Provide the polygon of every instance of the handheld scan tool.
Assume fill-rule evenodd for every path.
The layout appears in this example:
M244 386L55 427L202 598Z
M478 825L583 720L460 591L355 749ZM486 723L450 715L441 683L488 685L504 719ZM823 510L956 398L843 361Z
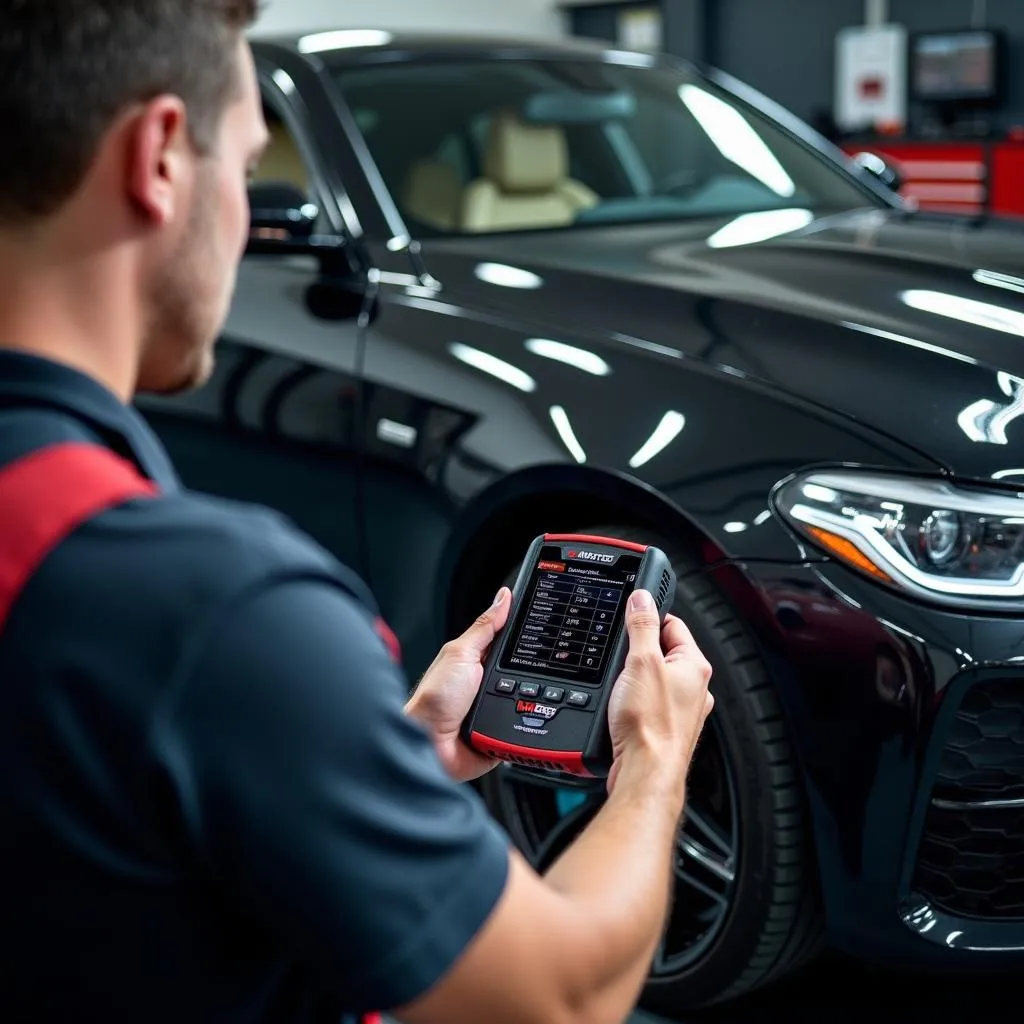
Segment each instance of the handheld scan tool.
M646 589L653 595L663 618L672 604L676 582L670 561L661 549L618 539L589 536L545 534L532 541L515 582L508 622L488 653L480 692L462 727L463 740L480 753L529 767L592 777L607 777L613 760L607 718L609 694L623 668L629 644L624 619L627 600L634 589Z

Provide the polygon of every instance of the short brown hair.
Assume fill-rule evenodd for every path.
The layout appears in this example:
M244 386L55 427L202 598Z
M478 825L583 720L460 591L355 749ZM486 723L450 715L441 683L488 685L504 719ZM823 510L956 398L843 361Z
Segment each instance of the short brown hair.
M164 93L177 94L187 106L192 143L202 152L210 149L222 114L236 87L236 43L258 14L259 0L0 0L0 131L4 140L4 157L0 162L0 224L26 221L53 213L76 191L90 166L105 132L125 108Z

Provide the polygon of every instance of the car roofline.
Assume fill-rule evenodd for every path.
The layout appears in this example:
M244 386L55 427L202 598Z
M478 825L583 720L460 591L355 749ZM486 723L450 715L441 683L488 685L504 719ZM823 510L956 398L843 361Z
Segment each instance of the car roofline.
M303 33L253 33L250 40L254 49L284 49L302 55L313 54L336 69L389 61L473 57L487 59L571 59L636 63L644 65L685 62L669 55L625 50L608 41L570 37L548 39L529 36L393 31L373 28L325 30Z

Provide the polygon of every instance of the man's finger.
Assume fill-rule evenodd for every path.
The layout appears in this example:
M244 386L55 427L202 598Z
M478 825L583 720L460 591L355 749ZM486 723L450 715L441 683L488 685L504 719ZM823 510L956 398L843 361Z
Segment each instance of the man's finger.
M683 621L670 613L666 618L661 634L662 645L667 657L682 655L696 648L696 643L689 629Z
M644 590L637 590L630 596L626 617L626 625L629 637L629 652L633 655L661 654L660 634L661 630L661 622L657 607L651 594Z
M458 640L459 647L466 651L482 655L494 639L498 631L503 628L507 621L511 605L511 592L508 587L502 587L498 592L490 608L479 616Z
M499 631L506 625L511 609L511 592L510 588L502 586L499 590L489 611L492 617L492 621L495 633Z

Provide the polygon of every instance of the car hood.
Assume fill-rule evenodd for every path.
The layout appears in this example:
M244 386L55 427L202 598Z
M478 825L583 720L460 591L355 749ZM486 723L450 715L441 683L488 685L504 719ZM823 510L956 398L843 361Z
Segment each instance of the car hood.
M804 211L780 211L709 220L496 235L425 243L425 264L447 293L506 320L554 333L561 339L600 348L626 344L666 366L699 359L719 371L846 416L889 436L962 477L1008 479L1024 461L1024 221L956 218L880 209L813 218Z

